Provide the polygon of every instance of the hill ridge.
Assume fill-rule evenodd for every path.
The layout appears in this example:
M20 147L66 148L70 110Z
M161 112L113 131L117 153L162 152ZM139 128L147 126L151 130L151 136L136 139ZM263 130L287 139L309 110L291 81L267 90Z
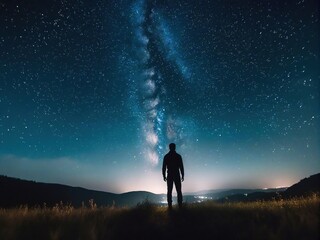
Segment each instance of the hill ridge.
M167 202L165 194L157 194L146 191L132 191L119 194L115 193L86 189L88 188L70 186L57 183L45 183L0 175L0 203L0 207L16 207L21 205L40 206L46 203L47 206L52 206L58 203L62 202L66 204L71 204L75 207L80 207L86 204L93 199L98 206L126 206L131 207L147 200L158 204ZM287 188L273 189L228 189L220 191L218 189L214 194L212 191L206 194L196 194L184 195L184 201L189 203L200 202L208 200L215 200L219 202L232 201L245 201L268 200L279 198L289 198L297 196L305 196L315 192L319 194L320 188L320 173L309 176L301 180L297 183ZM200 190L198 193L204 192Z

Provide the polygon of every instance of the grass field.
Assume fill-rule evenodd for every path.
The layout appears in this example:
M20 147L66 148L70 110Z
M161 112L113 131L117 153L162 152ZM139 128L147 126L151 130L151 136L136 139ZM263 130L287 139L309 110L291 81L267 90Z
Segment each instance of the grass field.
M8 239L48 239L52 240L59 239L82 239L86 240L97 239L319 239L319 211L320 197L314 194L312 197L264 202L240 203L228 203L220 204L213 202L208 202L187 205L181 210L175 208L168 212L166 207L159 207L147 202L141 204L134 208L117 208L111 207L97 208L92 201L89 206L76 209L71 206L60 204L52 208L41 207L35 208L22 207L14 209L0 209L0 239L4 240Z

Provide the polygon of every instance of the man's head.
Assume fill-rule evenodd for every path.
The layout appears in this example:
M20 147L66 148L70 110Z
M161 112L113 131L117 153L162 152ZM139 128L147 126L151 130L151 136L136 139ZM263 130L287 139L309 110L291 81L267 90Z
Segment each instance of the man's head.
M176 147L175 143L170 143L169 146L170 151L175 151Z

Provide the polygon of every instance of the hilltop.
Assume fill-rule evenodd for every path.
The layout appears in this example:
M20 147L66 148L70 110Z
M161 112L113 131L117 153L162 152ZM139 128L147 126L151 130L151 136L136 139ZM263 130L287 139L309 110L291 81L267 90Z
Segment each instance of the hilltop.
M39 240L46 239L50 240L63 239L95 240L148 239L158 240L183 239L187 240L202 239L241 239L245 240L256 239L269 239L314 240L319 239L319 217L318 213L319 203L319 196L314 196L288 200L257 202L219 204L212 201L202 203L188 204L181 209L174 207L172 211L167 211L167 208L145 202L135 207L129 208L99 207L94 206L77 208L67 205L58 205L51 208L32 208L24 207L12 209L0 209L0 239L10 239Z

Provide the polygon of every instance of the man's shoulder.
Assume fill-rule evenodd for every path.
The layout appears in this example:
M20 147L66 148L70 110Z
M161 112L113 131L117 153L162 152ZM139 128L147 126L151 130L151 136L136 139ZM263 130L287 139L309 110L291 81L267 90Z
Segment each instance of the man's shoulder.
M171 153L173 152L171 152L167 152L169 153L165 154L164 159L169 158L176 158L177 157L182 159L181 155L176 152Z
M167 153L166 155L165 153L164 159L168 158L169 157L169 153Z
M182 160L182 159L181 155L176 152L174 154L174 158L178 160Z

